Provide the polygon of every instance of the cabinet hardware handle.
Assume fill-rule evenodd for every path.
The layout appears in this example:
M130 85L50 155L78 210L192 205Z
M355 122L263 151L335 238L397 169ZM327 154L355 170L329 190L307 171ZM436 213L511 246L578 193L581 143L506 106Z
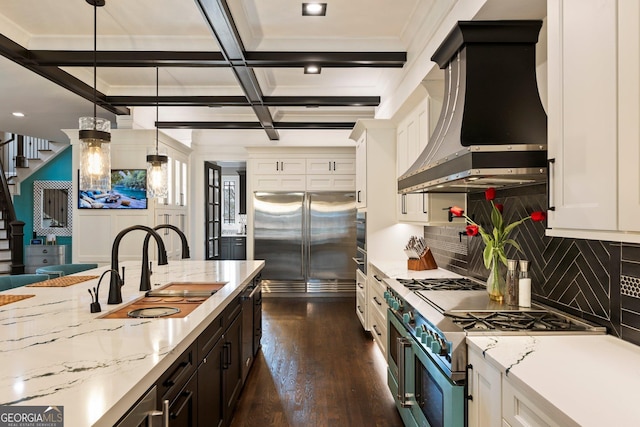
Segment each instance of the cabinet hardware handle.
M374 296L373 299L376 303L377 305L382 306L382 304L377 298L377 296Z
M276 171L279 171L279 162L276 161Z
M336 171L336 163L334 160L333 165L333 171Z
M284 166L283 162L280 162L280 170L283 171L284 171Z
M364 311L360 308L362 307L358 305L357 307L359 312L362 314L364 314Z
M547 176L547 186L548 206L548 210L553 211L556 209L554 205L555 193L552 198L552 192L553 182L551 181L555 179L555 158L548 159ZM552 172L553 169L553 174Z
M422 208L423 214L427 214L428 213L426 207L426 193L422 193Z
M401 407L405 408L410 406L406 399L406 388L405 357L406 359L405 349L411 347L411 342L407 338L399 337L397 339L397 350L398 358L397 362L398 372L398 394L397 396Z
M467 396L467 400L472 401L473 401L472 390L473 392L473 365L469 363L466 367L467 371L468 384L467 389L469 393Z
M382 333L379 332L377 326L378 325L373 325L372 327L374 330L376 334L376 335L381 336L382 336Z
M364 289L364 285L363 284L358 282L357 285L360 289Z
M182 411L192 399L193 395L193 392L189 390L186 390L180 394L181 397L185 397L183 402L180 406L175 413L171 413L171 419L175 419L179 417Z
M170 387L174 386L187 370L189 363L187 362L182 362L176 370L176 375L168 379L164 384L165 386Z
M406 205L406 194L402 194L401 199L401 214L407 214Z
M382 278L381 280L377 275L373 274L375 275L373 276L377 281L382 282Z
M361 203L360 195L361 191L359 189L357 192L357 202L360 203Z
M329 166L329 171L333 170L331 168L331 161L328 162Z

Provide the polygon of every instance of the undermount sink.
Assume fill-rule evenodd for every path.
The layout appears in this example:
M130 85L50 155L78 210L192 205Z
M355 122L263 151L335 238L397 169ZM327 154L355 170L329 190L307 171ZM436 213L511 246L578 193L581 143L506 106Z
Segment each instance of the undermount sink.
M203 302L212 295L223 287L228 282L172 282L153 291L148 291L145 296L141 297L122 307L100 317L102 319L147 318L180 318L185 317L192 312Z

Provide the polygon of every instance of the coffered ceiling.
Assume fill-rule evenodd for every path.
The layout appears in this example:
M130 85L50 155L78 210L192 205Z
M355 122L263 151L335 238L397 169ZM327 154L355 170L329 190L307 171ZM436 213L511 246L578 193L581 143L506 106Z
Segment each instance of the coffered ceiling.
M281 129L350 129L357 118L371 118L382 101L404 78L417 46L424 46L459 0L327 0L327 16L302 16L302 1L282 0L106 0L106 6L97 8L97 83L98 115L116 121L115 115L132 114L137 127L154 127L157 102L159 106L159 127L170 133L172 129L262 129L266 140L278 140ZM77 117L93 115L93 54L94 8L84 0L0 0L0 131L19 133L56 140L67 140L60 129L77 127ZM308 64L321 65L321 74L305 74L303 68ZM10 114L19 110L27 116L18 120ZM156 65L160 82L156 88ZM490 0L473 0L479 4Z

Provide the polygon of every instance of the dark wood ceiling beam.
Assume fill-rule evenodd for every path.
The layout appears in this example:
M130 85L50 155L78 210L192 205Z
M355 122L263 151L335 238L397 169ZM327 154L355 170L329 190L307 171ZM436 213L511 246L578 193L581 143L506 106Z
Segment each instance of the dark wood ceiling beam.
M94 88L60 69L52 66L42 66L32 61L28 50L1 34L0 35L0 54L16 63L83 98L94 103ZM111 106L106 100L106 96L102 93L96 90L95 97L95 101L98 106L112 113L120 115L127 115L131 113L128 108Z
M252 69L248 68L245 63L244 47L228 6L225 0L195 0L212 32L216 38L225 58L232 65L232 69L253 110L268 136L270 140L278 140L279 136L273 125L273 119L269 110L262 102L262 93L256 76Z
M166 67L229 67L229 63L221 52L195 52L173 51L97 51L96 56L96 66L101 67L155 67L159 66ZM70 51L48 50L32 50L29 57L38 65L49 66L84 67L93 66L93 51Z
M227 107L250 106L249 100L244 96L129 96L106 96L106 102L114 106L153 106L157 104L164 107L175 106L198 106ZM373 107L380 105L380 97L374 96L321 96L317 97L311 96L263 96L262 105L269 107L356 107L360 106Z
M343 68L372 67L381 68L402 68L406 62L407 58L406 52L245 52L245 60L248 65L252 67L304 67L308 65L317 65L328 68L334 67Z
M196 122L184 121L162 121L160 122L155 122L155 126L159 129L181 129L214 130L226 129L241 130L263 129L263 125L259 122L223 122L201 121ZM275 122L273 125L275 130L350 130L355 126L355 122Z
M156 104L160 106L167 107L183 106L188 107L206 106L217 107L236 107L241 106L246 107L251 106L245 96L152 96L107 96L106 99L111 105L118 106L156 106Z
M325 68L354 68L363 67L386 68L402 68L406 62L406 52L244 52L244 58L236 60L231 60L231 65L254 67L281 68L285 67L300 68L310 65L318 65ZM183 51L98 51L96 55L97 67L230 67L229 63L221 52ZM89 67L93 65L93 51L32 50L28 52L30 59L36 64L43 66Z

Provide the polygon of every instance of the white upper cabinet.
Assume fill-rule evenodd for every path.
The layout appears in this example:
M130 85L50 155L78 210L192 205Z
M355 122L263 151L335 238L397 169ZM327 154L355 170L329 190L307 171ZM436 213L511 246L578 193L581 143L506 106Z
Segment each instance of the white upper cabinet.
M306 159L281 157L279 158L253 159L254 169L255 174L306 174Z
M590 238L638 242L640 235L627 232L640 231L640 176L638 170L640 166L639 131L640 103L640 50L639 46L640 8L636 1L570 0L548 1L548 154L550 163L548 235L579 238Z
M348 158L332 158L315 158L307 159L306 164L306 173L309 174L322 175L345 174L355 174L356 170L355 159L354 157Z
M269 149L250 149L250 157L248 165L248 175L251 185L252 191L355 191L355 153L353 147L319 147L306 149L293 148Z

